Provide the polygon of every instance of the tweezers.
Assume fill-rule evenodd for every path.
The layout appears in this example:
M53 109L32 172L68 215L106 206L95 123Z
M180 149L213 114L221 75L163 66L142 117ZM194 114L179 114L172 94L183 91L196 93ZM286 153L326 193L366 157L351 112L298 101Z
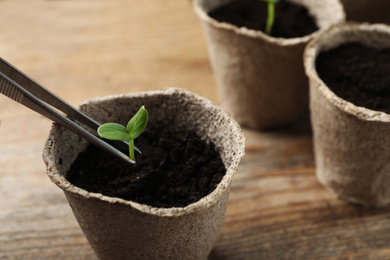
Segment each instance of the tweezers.
M97 137L97 130L100 124L96 121L75 108L51 92L6 61L0 57L0 93L42 115L76 134L104 150L118 157L127 162L134 163L136 162L107 142ZM92 134L76 123L75 122L76 120L90 128L96 135ZM123 145L126 143L117 141L117 144ZM56 109L65 113L67 117L60 113ZM139 152L140 152L138 148L134 147Z

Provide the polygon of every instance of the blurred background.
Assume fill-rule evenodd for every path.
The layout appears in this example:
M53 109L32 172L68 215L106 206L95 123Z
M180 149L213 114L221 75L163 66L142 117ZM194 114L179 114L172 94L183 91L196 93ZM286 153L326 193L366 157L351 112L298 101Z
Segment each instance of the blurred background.
M154 90L171 87L185 88L218 103L217 91L207 54L206 44L200 23L193 11L189 0L140 1L133 0L0 0L0 56L75 107L88 98L148 90ZM303 123L273 132L259 132L246 129L246 154L233 181L225 220L210 259L390 259L390 209L363 209L340 201L322 187L316 180L310 128L307 120ZM47 119L0 94L0 259L96 259L75 219L62 191L49 181L42 158L42 150L52 123Z
M205 43L199 22L191 8L190 1L168 0L164 1L108 0L0 0L0 56L56 94L75 106L89 98L148 90L154 90L171 87L179 87L187 89L215 101L217 100L214 80L208 61ZM51 125L49 120L0 94L0 259L56 259L55 255L62 255L64 259L81 259L94 256L82 234L60 189L50 182L45 173L45 166L41 157L42 149Z

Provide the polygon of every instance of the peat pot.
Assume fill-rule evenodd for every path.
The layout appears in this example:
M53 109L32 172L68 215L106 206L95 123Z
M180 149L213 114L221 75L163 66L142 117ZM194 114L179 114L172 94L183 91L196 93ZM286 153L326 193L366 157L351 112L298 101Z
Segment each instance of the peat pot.
M310 80L310 100L311 120L313 131L316 174L320 182L339 197L353 203L377 207L388 205L390 201L390 164L389 160L390 156L390 115L384 112L372 110L355 104L344 99L335 94L324 82L319 76L315 66L317 57L320 53L337 47L343 44L354 42L362 43L363 45L379 49L390 47L390 28L384 25L376 24L361 24L347 23L327 30L309 44L305 51L304 59L306 72ZM353 90L355 86L352 85L347 87Z
M320 29L306 36L294 38L277 38L271 37L261 31L249 29L217 21L209 16L208 12L224 4L231 2L233 0L193 0L193 8L200 19L203 27L207 42L209 57L216 81L220 100L223 107L242 125L250 128L261 129L273 128L296 122L308 109L308 81L304 71L302 58L304 48L309 40L316 36L319 32L332 25L343 22L345 18L344 10L339 0L324 0L320 1L304 0L286 0L306 7Z
M244 136L238 124L225 112L208 100L185 90L177 89L163 90L92 99L87 101L80 106L80 110L100 122L118 122L123 123L143 105L149 110L149 124L154 120L161 120L170 124L174 124L183 131L194 130L200 138L214 143L226 168L226 173L214 191L194 203L184 207L168 208L157 208L122 199L89 192L75 186L65 178L68 170L79 153L86 148L87 142L69 131L55 124L50 131L43 153L43 157L47 167L47 173L52 182L63 190L77 220L86 237L99 259L206 259L212 249L223 220L227 203L232 178L244 153Z

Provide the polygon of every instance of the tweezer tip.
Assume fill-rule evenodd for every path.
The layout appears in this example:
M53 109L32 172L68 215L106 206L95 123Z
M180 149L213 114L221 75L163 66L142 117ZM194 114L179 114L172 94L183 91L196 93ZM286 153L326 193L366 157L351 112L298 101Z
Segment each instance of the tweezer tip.
M134 148L138 153L142 154L141 150L137 147L134 147Z
M124 159L128 162L130 162L132 164L136 164L135 160L134 160L129 157L125 157Z

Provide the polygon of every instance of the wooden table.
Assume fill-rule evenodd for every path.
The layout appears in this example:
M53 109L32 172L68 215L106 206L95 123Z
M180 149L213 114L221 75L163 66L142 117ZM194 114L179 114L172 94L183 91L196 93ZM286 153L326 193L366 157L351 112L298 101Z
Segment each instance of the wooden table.
M199 22L187 0L148 1L130 0L64 0L60 1L28 0L1 0L0 5L0 55L76 107L83 100L93 97L170 87L182 87L218 102L214 79L209 65L205 43ZM247 140L246 155L234 179L225 221L210 259L390 259L390 208L378 209L367 209L347 204L336 199L317 182L315 176L310 125L306 119L293 126L279 131L262 133L245 129ZM0 259L96 259L81 231L61 190L51 183L46 175L41 153L51 122L1 95L0 97Z

